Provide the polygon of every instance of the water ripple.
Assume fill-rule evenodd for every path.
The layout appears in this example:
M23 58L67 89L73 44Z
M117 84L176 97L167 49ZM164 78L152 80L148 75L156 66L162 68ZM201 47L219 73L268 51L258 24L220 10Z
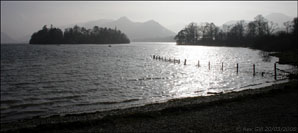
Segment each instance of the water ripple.
M147 104L178 98L193 96L205 96L212 93L217 93L235 91L254 86L271 83L275 81L273 77L273 63L279 60L275 56L265 62L261 58L258 50L252 50L245 48L190 46L178 46L171 44L156 43L156 45L149 45L152 43L132 43L134 44L122 45L115 44L112 49L102 45L63 45L59 46L25 45L1 45L1 122L5 122L41 116L59 115L63 115L71 113L81 113L102 110L107 110L123 108ZM279 71L278 79L288 76L287 72L293 70L293 67L286 65L278 65ZM180 64L152 59L152 55L157 55L168 58L181 60ZM252 77L252 64L256 64L256 76ZM239 63L239 74L236 74L236 64ZM224 63L224 71L221 71L221 64ZM207 69L209 61L211 66L211 70ZM183 64L184 59L188 59L186 65ZM262 71L265 73L263 77L261 75ZM200 67L196 64L200 61Z

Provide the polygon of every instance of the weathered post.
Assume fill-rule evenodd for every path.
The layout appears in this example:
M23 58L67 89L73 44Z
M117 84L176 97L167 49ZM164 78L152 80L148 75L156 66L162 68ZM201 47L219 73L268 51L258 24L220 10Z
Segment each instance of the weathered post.
M222 61L221 71L223 71L223 63Z
M276 65L276 63L274 63L274 79L277 80Z
M187 62L186 58L184 61L184 65L186 65L186 60Z
M200 61L198 59L198 67L200 67Z
M253 64L253 76L255 76L255 64Z
M236 66L236 72L238 76L238 62Z
M208 63L208 68L210 71L210 60Z

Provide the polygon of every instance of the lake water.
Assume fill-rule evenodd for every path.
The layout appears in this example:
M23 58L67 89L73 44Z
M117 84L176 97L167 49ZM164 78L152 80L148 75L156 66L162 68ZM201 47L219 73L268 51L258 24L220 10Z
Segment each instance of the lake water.
M1 45L1 122L6 122L38 116L44 117L59 114L59 115L100 111L138 106L158 102L164 102L171 99L198 96L207 96L209 92L226 92L235 91L269 85L275 82L273 75L273 65L279 58L272 57L266 61L259 55L260 51L246 48L218 47L196 46L178 46L173 43L133 43L129 44L116 44L111 47L107 45L52 45L48 46L42 45ZM174 58L182 60L180 64L156 60L152 59L152 55L158 55L172 59ZM284 70L292 70L294 67L287 65L278 65L278 68ZM256 76L253 76L252 64L256 64ZM285 75L279 72L278 79L284 79ZM239 72L237 76L236 72L236 64L239 63ZM184 59L187 59L187 64L183 65ZM208 63L210 60L210 70L208 70ZM220 69L223 61L223 71ZM200 67L196 66L200 60ZM264 72L263 76L260 75Z

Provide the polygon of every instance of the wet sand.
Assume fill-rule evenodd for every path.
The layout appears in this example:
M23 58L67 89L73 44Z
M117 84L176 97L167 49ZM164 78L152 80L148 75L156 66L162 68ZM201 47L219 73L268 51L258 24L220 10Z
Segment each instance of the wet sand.
M266 132L270 132L274 131L281 132L297 132L298 118L298 80L292 80L292 81L268 87L224 94L219 94L207 97L196 97L172 100L168 102L152 104L140 107L125 109L101 112L62 116L54 116L46 118L37 118L10 123L1 124L1 132L5 131L12 132L100 132L249 132L253 131Z

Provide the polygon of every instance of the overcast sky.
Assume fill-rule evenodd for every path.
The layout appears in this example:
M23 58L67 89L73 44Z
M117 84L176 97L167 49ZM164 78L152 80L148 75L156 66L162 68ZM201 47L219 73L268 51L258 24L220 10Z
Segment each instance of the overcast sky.
M201 1L193 2L181 2L167 1L163 2L137 1L122 2L112 1L92 1L88 2L78 1L50 1L46 2L38 1L30 1L32 2L20 1L13 2L5 1L1 1L1 31L6 33L13 38L20 38L38 30L45 24L49 25L52 24L57 27L65 25L78 23L101 19L117 19L123 16L126 16L133 21L142 22L153 19L169 29L175 32L185 25L191 22L213 22L217 25L221 25L226 22L232 20L239 20L243 19L248 20L252 20L257 14L267 15L271 13L282 13L291 17L297 17L297 1L287 1L289 2L278 1L264 2L266 1L244 2L240 2L234 1L230 2L226 1L218 2L205 2Z

